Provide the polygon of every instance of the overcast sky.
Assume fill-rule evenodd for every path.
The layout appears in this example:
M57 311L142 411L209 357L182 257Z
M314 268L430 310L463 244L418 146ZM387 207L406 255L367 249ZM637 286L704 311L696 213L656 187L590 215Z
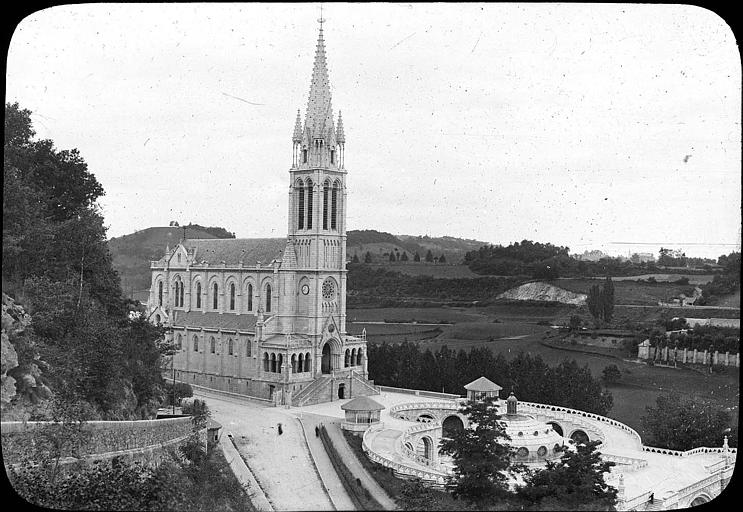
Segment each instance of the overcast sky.
M656 252L661 245L684 248L689 255L715 256L735 250L741 222L740 59L733 33L718 15L698 7L678 5L432 4L325 4L325 35L334 113L342 109L345 129L349 229L376 229L397 234L448 235L505 244L526 239L569 246L574 253L595 247L617 255L631 251ZM242 237L286 236L291 137L297 108L305 112L318 28L319 4L95 4L52 7L25 18L14 32L8 55L6 100L31 110L38 137L53 139L59 149L78 148L107 193L100 201L111 237L174 221L222 226Z

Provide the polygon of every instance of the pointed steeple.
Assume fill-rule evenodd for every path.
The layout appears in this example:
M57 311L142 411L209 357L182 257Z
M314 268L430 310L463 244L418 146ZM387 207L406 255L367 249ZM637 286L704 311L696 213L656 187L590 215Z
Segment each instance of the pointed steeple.
M339 113L337 126L336 141L339 143L345 143L345 137L341 111L339 109Z
M320 26L316 50L305 122L305 130L309 131L310 138L325 138L333 123L330 86L329 81L323 34L322 22Z
M292 140L296 143L300 143L302 139L302 134L303 132L301 124L301 120L300 109L297 110L297 115L295 123L294 131Z

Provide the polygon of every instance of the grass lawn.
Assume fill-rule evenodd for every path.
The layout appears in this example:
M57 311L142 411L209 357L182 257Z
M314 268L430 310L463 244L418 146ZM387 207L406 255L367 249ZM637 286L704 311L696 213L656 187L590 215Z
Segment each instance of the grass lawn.
M690 296L693 290L694 285L677 285L670 283L660 283L654 284L629 281L615 281L615 304L645 305L656 305L660 301L667 302L683 293ZM600 284L600 281L589 279L561 279L554 282L557 286L573 292L587 294L592 285Z

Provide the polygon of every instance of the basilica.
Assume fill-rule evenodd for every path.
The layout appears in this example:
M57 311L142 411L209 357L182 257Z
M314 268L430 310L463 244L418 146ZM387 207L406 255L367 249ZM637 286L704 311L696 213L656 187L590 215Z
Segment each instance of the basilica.
M164 325L176 350L173 360L174 378L183 382L273 401L277 404L298 406L378 393L367 379L366 335L352 336L346 332L346 169L344 165L345 136L341 114L333 115L322 23L319 32L304 124L298 111L292 137L292 163L289 174L288 233L285 239L184 239L174 247L168 247L160 260L151 262L149 320Z

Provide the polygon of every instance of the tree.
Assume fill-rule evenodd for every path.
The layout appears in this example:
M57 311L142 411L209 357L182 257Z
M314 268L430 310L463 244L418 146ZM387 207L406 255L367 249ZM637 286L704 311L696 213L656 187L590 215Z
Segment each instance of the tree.
M524 508L542 510L613 510L617 500L617 489L605 482L604 475L615 463L602 461L600 454L596 449L600 442L592 441L586 444L581 444L568 448L559 461L548 461L545 468L533 472L525 478L526 485L517 487L517 495L530 504Z
M492 504L497 498L507 496L508 492L508 471L511 465L513 450L507 442L511 440L507 434L498 414L494 398L490 397L482 400L468 402L459 412L469 417L470 424L468 428L452 433L450 438L444 438L441 443L441 451L452 456L454 463L454 473L449 483L455 497L460 497L479 505Z
M408 257L407 253L404 250L400 258L400 261L404 261L407 262L409 258Z
M614 384L618 382L621 378L621 372L618 367L614 364L605 367L602 372L602 376L604 381L608 384Z
M604 285L601 296L603 319L607 322L611 322L613 316L614 306L614 285L611 279L611 277L607 276Z
M446 263L446 259L443 253L442 254L439 258L439 263Z
M569 321L569 328L571 331L575 331L580 329L582 325L582 320L580 316L578 315L571 315Z
M389 257L389 261L392 262L396 262L396 258L394 253L392 252L390 252Z
M421 260L421 258L418 252L416 251L414 254L413 258L414 262L420 262Z
M359 263L359 258L357 254L355 252L354 256L353 254L352 263Z
M600 319L602 315L601 294L600 286L595 284L591 286L587 295L587 305L592 316L596 319Z
M643 427L650 435L653 446L675 450L683 451L698 447L717 447L722 445L724 436L731 423L730 413L709 403L701 403L691 399L684 399L680 395L673 394L659 396L656 401L656 407L646 407L647 414L640 419Z
M433 255L430 249L429 249L426 254L425 259L426 262L433 262Z
M364 258L364 262L368 264L372 262L372 257L369 251L367 251Z

